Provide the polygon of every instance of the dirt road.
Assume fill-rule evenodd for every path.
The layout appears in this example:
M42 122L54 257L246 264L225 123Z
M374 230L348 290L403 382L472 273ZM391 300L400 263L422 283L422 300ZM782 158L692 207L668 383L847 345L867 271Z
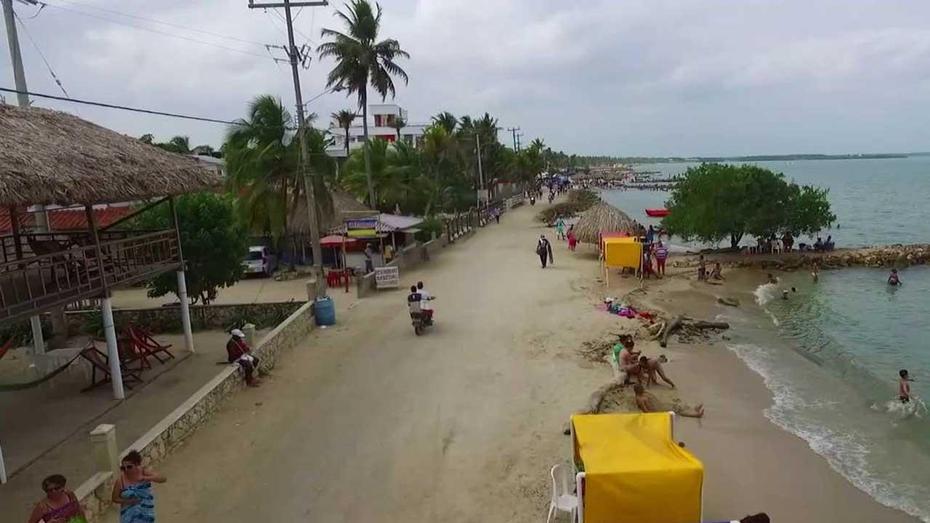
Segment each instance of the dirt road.
M539 521L548 508L548 471L553 463L569 459L569 441L560 431L564 422L610 374L606 366L594 367L581 361L574 351L589 329L602 329L612 321L608 315L590 314L591 301L578 292L597 268L590 260L564 256L564 242L556 243L555 266L542 270L532 249L541 230L531 219L540 206L515 210L418 270L401 274L404 285L422 279L436 299L437 323L424 337L414 337L406 311L404 290L388 292L364 300L340 318L338 327L316 331L306 343L290 352L261 388L244 391L161 468L170 481L157 489L159 522L286 522Z

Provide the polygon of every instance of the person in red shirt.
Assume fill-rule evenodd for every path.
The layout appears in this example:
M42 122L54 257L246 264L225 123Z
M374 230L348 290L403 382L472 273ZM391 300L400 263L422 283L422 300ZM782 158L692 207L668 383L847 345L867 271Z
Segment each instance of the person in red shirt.
M233 329L231 332L231 337L226 346L229 363L237 363L243 371L247 385L252 386L258 386L258 380L254 376L255 372L259 365L259 359L251 354L251 350L245 340L245 334L239 329Z

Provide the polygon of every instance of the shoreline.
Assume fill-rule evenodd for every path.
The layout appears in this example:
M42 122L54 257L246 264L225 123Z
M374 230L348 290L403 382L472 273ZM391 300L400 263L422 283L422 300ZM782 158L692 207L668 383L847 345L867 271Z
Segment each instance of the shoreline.
M915 522L920 520L897 508L887 506L853 484L807 441L769 418L765 412L776 404L775 392L767 387L764 376L728 346L728 341L717 335L710 340L684 344L674 340L673 334L666 349L660 348L657 341L636 340L648 356L667 354L670 360L665 370L678 386L682 398L689 403L703 403L707 414L701 420L683 419L676 423L676 437L686 443L705 464L705 519L736 518L765 510L775 521L852 521ZM679 314L710 320L727 309L717 304L716 297L723 295L738 295L744 308L756 305L747 301L760 278L760 267L734 269L728 272L728 281L722 286L703 285L689 279L692 269L676 265L666 279L647 281L646 292L634 300L648 308L660 310L670 317ZM621 289L633 290L636 280L624 279L619 285L612 283L609 293L619 293Z

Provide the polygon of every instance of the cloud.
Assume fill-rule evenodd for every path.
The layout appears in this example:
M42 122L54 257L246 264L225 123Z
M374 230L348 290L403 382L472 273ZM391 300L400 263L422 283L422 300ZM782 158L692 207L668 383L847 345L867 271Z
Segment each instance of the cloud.
M383 35L397 38L412 57L402 65L410 75L410 86L398 85L397 102L408 108L412 122L422 122L441 110L474 115L489 111L506 127L521 126L526 141L538 135L555 148L582 153L631 154L717 154L874 151L876 143L890 151L926 148L912 116L930 111L930 33L921 22L930 14L930 4L916 1L858 1L853 10L842 0L816 2L752 0L741 1L601 0L384 0ZM251 97L268 92L294 104L289 68L275 63L262 43L281 45L285 37L278 14L247 9L245 0L125 0L117 4L102 0L47 0L51 5L32 20L33 9L16 4L28 28L72 96L228 119L242 116ZM194 143L220 143L224 127L41 101L42 105L65 109L128 134L190 135ZM333 7L301 10L296 25L301 43L318 44L320 27L338 27ZM29 87L40 92L57 91L37 52L22 35ZM330 62L315 62L300 75L307 100L322 92ZM310 108L321 115L356 104L339 93L320 96ZM0 66L0 85L12 86L10 69Z

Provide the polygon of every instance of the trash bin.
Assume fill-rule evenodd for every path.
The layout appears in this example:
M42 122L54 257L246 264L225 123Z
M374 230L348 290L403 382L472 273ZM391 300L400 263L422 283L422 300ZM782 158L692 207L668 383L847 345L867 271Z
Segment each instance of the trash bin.
M335 324L336 320L334 303L332 299L328 297L316 299L314 303L314 313L316 324L319 326L330 326Z

